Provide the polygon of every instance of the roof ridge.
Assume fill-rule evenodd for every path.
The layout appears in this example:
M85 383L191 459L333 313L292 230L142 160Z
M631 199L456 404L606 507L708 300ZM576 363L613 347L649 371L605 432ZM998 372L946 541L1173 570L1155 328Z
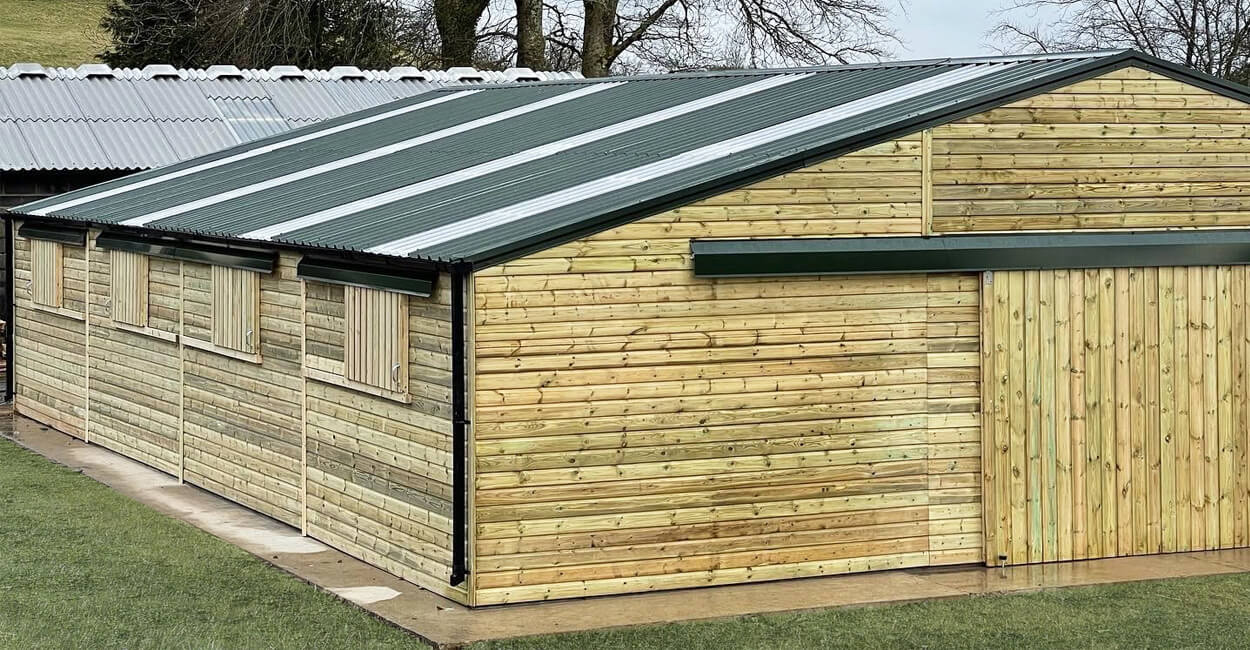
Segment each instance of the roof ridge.
M555 84L586 84L628 81L674 80L679 79L782 75L901 68L974 65L999 63L1040 62L1109 58L1120 56L1145 56L1132 49L1106 49L1098 50L1034 54L957 57L853 63L849 64L775 68L753 68L656 73L588 78L572 78L550 79L538 83ZM498 84L485 84L489 86L510 87Z

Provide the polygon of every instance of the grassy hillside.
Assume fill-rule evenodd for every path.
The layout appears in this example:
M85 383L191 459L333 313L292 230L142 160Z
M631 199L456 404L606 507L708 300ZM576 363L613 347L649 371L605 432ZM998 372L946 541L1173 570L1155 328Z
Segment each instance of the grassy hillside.
M50 66L76 66L82 63L95 61L95 54L104 48L106 40L98 25L100 19L104 13L107 0L0 0L0 66L6 66L16 62L35 62Z

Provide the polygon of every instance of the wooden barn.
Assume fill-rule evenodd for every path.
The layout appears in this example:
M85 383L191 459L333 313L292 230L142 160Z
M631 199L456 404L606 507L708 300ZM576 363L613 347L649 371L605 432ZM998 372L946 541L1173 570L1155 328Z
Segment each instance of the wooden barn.
M797 70L720 72L444 88L199 158L17 207L9 216L15 283L13 342L17 411L301 528L306 534L464 604L483 605L934 565L1039 563L1250 545L1250 90L1129 51L924 61Z
M445 85L557 79L580 75L515 68L500 72L458 68L445 71L399 66L386 70L362 70L348 65L325 70L306 70L287 65L261 70L218 65L203 69L180 69L156 63L137 70L94 63L71 68L52 68L29 62L0 66L0 209L26 203L141 171L208 154L235 145L424 92ZM7 302L6 281L0 274L0 302ZM0 268L6 268L2 256L8 246L0 239Z

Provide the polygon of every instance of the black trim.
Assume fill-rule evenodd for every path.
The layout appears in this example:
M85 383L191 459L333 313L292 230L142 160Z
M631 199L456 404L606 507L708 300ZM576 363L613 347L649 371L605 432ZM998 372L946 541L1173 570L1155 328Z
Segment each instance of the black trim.
M965 235L934 237L886 237L817 239L717 240L691 240L695 276L708 277L791 275L967 272L974 271L1216 265L1250 265L1250 230L1223 230L1219 231L1169 231L1114 233L1072 233Z
M37 223L30 223L24 222L18 230L18 236L30 239L39 239L80 246L86 246L87 227L66 227Z
M15 391L15 370L13 362L14 355L15 305L15 241L13 229L13 220L10 215L6 215L4 228L5 236L5 287L6 297L4 309L5 327L5 355L6 368L5 391L5 401L10 402L14 399Z
M451 337L453 454L453 544L450 583L454 587L464 581L468 573L466 558L468 525L467 508L467 439L466 430L470 423L466 417L465 343L466 339L465 296L466 280L470 272L467 265L459 264L451 269L451 314L452 326Z
M394 265L387 267L345 263L340 261L309 257L305 257L298 264L297 275L302 278L321 282L368 287L423 297L428 297L432 295L438 275L436 271L413 272L403 275L396 274Z
M276 263L277 253L273 251L249 249L199 242L193 242L171 238L104 232L97 236L96 243L98 248L125 251L166 258L215 265L271 274Z

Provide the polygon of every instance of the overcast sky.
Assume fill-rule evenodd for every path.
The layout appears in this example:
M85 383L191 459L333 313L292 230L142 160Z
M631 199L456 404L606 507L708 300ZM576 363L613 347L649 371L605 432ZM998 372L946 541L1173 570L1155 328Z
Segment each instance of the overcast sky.
M1003 6L1005 0L903 0L908 10L895 10L895 27L905 46L896 49L896 59L920 59L953 56L971 56L997 53L987 45L986 32L1002 20L1002 16L991 12ZM1032 22L1027 15L1019 15L1027 22Z

